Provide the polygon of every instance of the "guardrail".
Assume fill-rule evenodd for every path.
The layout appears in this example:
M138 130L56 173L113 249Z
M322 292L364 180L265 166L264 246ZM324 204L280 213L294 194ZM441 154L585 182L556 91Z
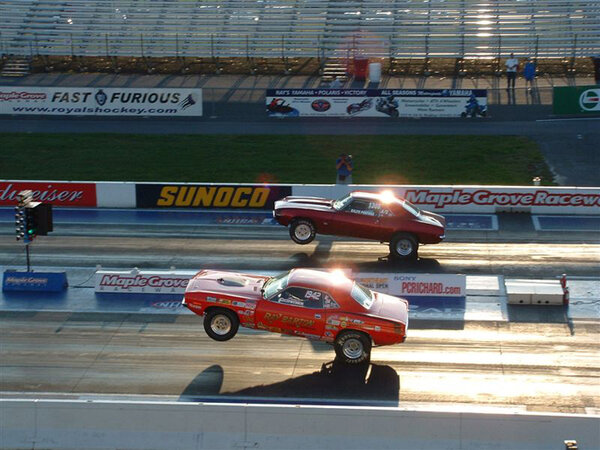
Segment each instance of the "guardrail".
M15 206L17 192L31 188L35 200L52 203L56 206L70 206L116 208L169 208L252 211L271 210L275 201L288 195L311 196L330 198L338 198L353 190L374 191L390 190L396 194L421 207L441 213L476 213L521 212L538 214L600 215L600 187L508 186L461 186L389 185L344 185L254 184L210 183L91 182L0 180L0 205Z
M600 417L595 415L540 414L521 412L505 412L493 408L484 413L413 411L396 408L325 406L144 402L77 400L44 400L2 399L0 403L0 420L2 424L2 447L15 449L44 448L108 448L131 449L184 448L208 449L221 448L299 449L322 448L392 448L396 449L439 448L462 450L489 448L543 450L564 448L564 440L576 440L582 450L600 448Z

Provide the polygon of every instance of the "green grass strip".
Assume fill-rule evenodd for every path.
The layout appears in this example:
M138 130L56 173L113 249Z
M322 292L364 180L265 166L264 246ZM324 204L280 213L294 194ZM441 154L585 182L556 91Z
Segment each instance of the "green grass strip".
M551 174L535 142L527 138L514 136L439 136L371 135L349 136L325 135L149 135L105 134L31 134L1 133L2 149L0 153L0 179L202 182L230 182L335 183L335 159L342 152L354 155L354 184L473 184L530 185L533 176L541 176L544 184L550 184Z

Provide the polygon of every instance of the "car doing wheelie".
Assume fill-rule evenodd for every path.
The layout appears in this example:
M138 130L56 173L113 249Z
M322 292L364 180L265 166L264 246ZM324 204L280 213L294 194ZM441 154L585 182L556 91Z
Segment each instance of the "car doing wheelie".
M338 358L346 363L353 364L369 361L372 345L389 345L404 342L408 323L408 302L400 298L372 291L347 277L340 271L329 272L307 269L294 269L274 277L202 269L188 284L182 304L195 313L204 316L204 328L209 337L217 341L226 341L235 336L240 326L324 341L333 345Z
M273 216L281 225L288 226L291 239L298 244L307 244L313 241L317 233L377 240L381 242L388 242L391 256L398 259L406 259L417 258L419 244L432 244L441 242L445 236L445 219L441 215L419 209L406 200L394 196L390 191L382 193L364 192L353 192L337 200L313 197L304 197L290 196L275 202Z

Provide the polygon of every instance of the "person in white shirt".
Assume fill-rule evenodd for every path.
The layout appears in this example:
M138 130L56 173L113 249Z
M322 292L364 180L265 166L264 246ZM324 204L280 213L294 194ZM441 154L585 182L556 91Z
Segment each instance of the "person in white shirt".
M506 67L507 83L507 90L511 88L511 86L513 90L515 87L515 83L518 66L519 62L517 58L514 57L514 53L511 53L509 59L505 62Z

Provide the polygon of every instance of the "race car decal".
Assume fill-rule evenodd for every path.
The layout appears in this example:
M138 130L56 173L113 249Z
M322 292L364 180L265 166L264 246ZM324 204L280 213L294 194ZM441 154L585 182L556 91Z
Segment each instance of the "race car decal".
M206 299L206 301L211 302L217 302L217 298L209 296L207 296Z
M217 303L223 304L225 305L229 305L231 304L231 300L227 299L217 299Z
M281 298L279 299L279 303L295 306L303 306L304 304L302 300L293 297L289 297L287 298Z

